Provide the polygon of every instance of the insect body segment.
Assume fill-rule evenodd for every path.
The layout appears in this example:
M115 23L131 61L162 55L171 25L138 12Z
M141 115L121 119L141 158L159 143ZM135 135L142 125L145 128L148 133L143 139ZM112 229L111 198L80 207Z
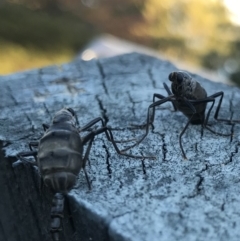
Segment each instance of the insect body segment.
M52 202L51 215L51 228L52 236L54 241L59 241L59 231L61 231L62 230L61 225L61 221L63 217L64 205L64 197L62 193L56 193L54 197Z

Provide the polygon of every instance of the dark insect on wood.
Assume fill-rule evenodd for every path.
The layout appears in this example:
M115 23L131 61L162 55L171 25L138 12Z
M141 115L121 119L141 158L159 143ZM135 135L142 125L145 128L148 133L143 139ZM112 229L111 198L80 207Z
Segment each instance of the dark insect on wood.
M17 157L23 162L27 162L37 166L45 185L51 188L55 194L52 204L51 215L51 229L53 240L55 241L59 240L59 233L61 230L61 220L63 216L64 202L64 195L71 190L76 183L76 179L82 167L85 174L89 189L91 189L90 182L85 168L94 139L98 135L102 133L106 134L108 140L111 141L118 154L129 157L145 159L143 158L152 158L153 157L136 156L129 154L123 153L117 146L110 128L106 126L102 118L97 118L91 121L80 129L78 119L73 109L69 108L64 108L57 112L54 117L51 125L42 124L45 132L42 138L36 142L30 142L29 147L31 151L18 153ZM91 130L90 128L101 121L102 127ZM80 137L79 133L84 131L89 131L89 133L82 138ZM88 143L88 145L84 156L83 151L84 146ZM28 157L30 157L33 156L35 160L31 162Z
M169 79L172 83L171 85L172 93L166 84L164 82L164 87L168 94L168 97L155 93L153 95L153 103L148 107L147 120L146 124L140 125L132 125L136 128L146 128L146 132L135 144L124 149L123 151L126 151L142 142L144 138L148 135L149 131L149 125L153 126L155 115L155 107L161 105L166 102L170 101L173 105L175 111L180 110L188 119L188 121L184 128L181 132L179 136L179 142L183 157L187 160L187 158L182 145L182 137L188 127L190 123L196 125L202 125L202 127L207 129L213 133L223 136L231 136L233 133L225 134L219 133L211 129L208 125L208 120L211 112L215 103L215 98L220 97L214 116L215 119L219 121L225 121L229 123L240 122L236 120L219 119L218 116L224 94L225 93L221 91L207 97L207 91L195 80L187 73L182 71L177 71L169 74ZM212 103L206 115L205 114L207 103ZM161 99L156 101L155 99ZM152 113L149 112L152 110Z

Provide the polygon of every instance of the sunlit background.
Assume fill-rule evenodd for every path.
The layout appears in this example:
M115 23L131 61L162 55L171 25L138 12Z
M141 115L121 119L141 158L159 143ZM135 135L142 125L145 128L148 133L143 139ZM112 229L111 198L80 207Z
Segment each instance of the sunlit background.
M18 71L55 64L67 62L76 57L88 60L95 58L106 57L127 52L138 51L160 56L193 69L200 69L207 73L213 73L217 77L231 80L235 83L240 85L240 2L236 0L170 0L166 1L160 0L70 0L66 1L60 0L0 0L0 74L8 74Z

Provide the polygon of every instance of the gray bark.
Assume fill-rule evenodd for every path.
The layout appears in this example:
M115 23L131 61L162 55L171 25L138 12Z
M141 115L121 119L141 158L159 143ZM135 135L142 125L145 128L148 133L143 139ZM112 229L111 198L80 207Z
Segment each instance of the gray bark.
M240 178L239 125L214 121L212 112L210 119L214 130L224 133L234 133L233 137L218 136L206 130L201 134L201 126L190 126L183 137L183 144L188 160L182 158L178 138L187 120L181 112L174 112L171 104L167 103L157 108L154 127L145 140L129 152L135 155L147 155L156 156L156 160L139 160L118 155L104 134L100 135L95 139L86 168L92 183L92 190L89 191L83 172L79 174L77 186L68 194L63 225L62 240L95 240L128 241L210 240L215 241L240 240ZM128 139L141 136L145 130L131 130L125 129L133 123L143 124L146 120L147 108L152 102L153 93L167 94L163 87L163 81L169 85L168 76L171 71L178 70L171 63L144 55L136 54L128 54L117 57L87 62L77 60L61 66L56 66L0 77L0 108L0 141L1 145L0 164L0 240L9 241L50 240L49 229L51 200L53 195L47 188L39 189L39 174L31 165L21 164L13 168L11 164L17 160L15 156L18 152L27 151L29 142L40 138L43 133L42 123L50 123L54 113L63 107L72 107L76 112L82 126L97 117L102 116L111 127L120 129L113 132L115 139ZM230 119L240 119L239 107L240 93L238 88L212 82L199 76L193 75L207 91L209 95L223 90L225 94L219 117ZM118 144L122 148L129 144Z

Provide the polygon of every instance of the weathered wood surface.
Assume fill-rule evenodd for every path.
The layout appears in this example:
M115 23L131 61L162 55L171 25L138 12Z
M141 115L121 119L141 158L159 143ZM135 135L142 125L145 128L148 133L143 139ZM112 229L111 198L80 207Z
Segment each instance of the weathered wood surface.
M140 160L119 156L103 134L95 139L90 156L90 163L87 167L93 190L89 191L83 172L80 173L77 187L69 193L66 204L62 240L93 240L130 241L208 240L215 241L240 240L240 161L239 142L240 125L229 125L215 121L211 115L212 128L223 133L235 132L233 137L220 137L205 130L201 137L201 126L190 126L183 138L183 144L188 160L182 160L178 139L179 134L187 120L180 112L174 112L171 104L163 104L156 112L155 126L143 143L131 150L132 154L157 156L156 160ZM122 129L114 132L115 139L125 139L141 136L144 130L131 130L124 129L132 123L145 123L147 107L151 103L153 92L166 95L162 82L170 84L167 78L170 72L176 69L171 63L143 55L135 54L128 54L122 56L90 62L76 61L65 65L33 70L0 78L0 107L0 138L1 142L0 167L0 240L8 241L49 240L50 207L52 195L48 189L40 190L38 172L29 165L19 165L13 169L11 164L16 160L15 156L18 152L28 150L29 141L38 139L43 134L42 123L50 123L53 113L66 106L74 108L82 126L99 115L108 121L108 125ZM222 90L226 93L220 113L220 117L239 119L240 93L238 88L211 82L198 76L194 76L206 89L209 95Z

